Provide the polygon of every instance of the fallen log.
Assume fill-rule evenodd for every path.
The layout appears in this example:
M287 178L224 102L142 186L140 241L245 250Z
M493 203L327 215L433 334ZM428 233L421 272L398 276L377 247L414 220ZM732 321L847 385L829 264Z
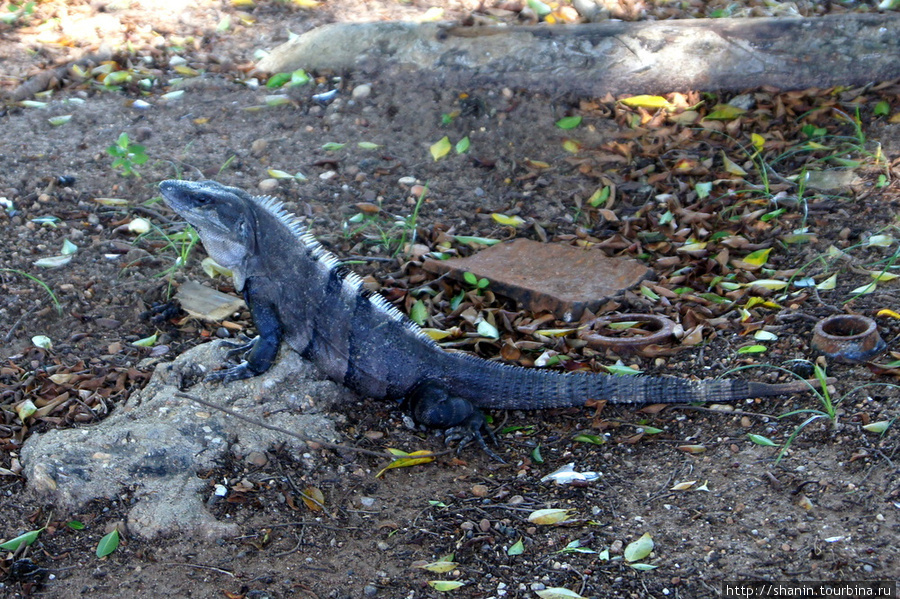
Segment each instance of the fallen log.
M431 73L451 85L466 86L494 83L549 92L565 91L585 95L632 93L657 93L695 89L738 90L767 85L782 89L855 85L900 78L900 14L848 14L811 18L704 19L636 22L611 22L561 26L520 26L457 27L444 24L395 22L330 24L306 33L274 49L257 67L262 71L272 73L298 69L375 72L419 72L423 77Z

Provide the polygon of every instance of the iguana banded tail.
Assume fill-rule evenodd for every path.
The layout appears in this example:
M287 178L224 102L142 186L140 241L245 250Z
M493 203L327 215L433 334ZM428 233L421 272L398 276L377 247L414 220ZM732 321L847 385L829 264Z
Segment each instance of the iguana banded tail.
M367 397L410 400L416 420L433 428L459 428L477 436L485 420L477 408L526 410L583 405L587 399L604 399L613 403L658 403L725 402L751 397L781 395L810 389L807 383L768 384L738 380L686 380L677 378L570 373L509 365L442 349L416 325L383 298L364 289L361 278L346 269L308 233L302 224L272 197L260 197L210 181L194 182L167 180L159 185L166 204L196 228L209 255L218 263L232 270L236 289L243 292L259 336L231 353L245 352L242 363L214 373L209 378L226 382L262 374L273 364L281 340L318 366L328 377Z

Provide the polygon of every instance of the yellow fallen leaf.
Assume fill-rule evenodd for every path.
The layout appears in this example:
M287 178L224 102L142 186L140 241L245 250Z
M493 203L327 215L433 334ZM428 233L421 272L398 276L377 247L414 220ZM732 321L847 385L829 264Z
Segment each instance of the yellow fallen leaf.
M692 486L696 484L696 480L692 481L687 481L675 484L670 490L678 491L689 490Z
M762 150L765 143L765 139L761 135L757 133L753 133L751 136L751 141L754 147L758 152Z
M445 135L442 139L430 146L430 152L434 160L436 161L445 156L449 153L452 147L448 137Z
M721 154L723 161L725 170L729 173L735 175L739 176L743 176L748 173L741 167L727 157L723 151Z
M508 226L518 227L524 224L525 220L518 216L510 216L498 213L492 213L491 216L497 223Z
M743 258L743 262L755 266L761 266L766 263L772 248L767 249L759 250L752 253Z
M867 240L866 245L870 246L881 247L887 247L894 243L894 239L891 235L883 234L878 235L873 235Z
M719 104L704 118L714 120L732 120L747 112L744 109L728 104Z
M702 251L706 249L707 243L705 242L698 242L694 243L689 243L676 249L677 252L687 253L696 252Z
M197 70L187 66L183 65L178 65L173 68L179 74L189 77L195 77L201 74Z
M573 153L578 153L581 149L581 145L578 141L571 139L565 139L562 144L564 149L569 152L575 154Z
M315 487L307 487L302 493L302 499L305 505L312 511L322 511L325 500L324 496L321 490Z
M434 581L427 581L427 583L437 591L446 592L454 590L462 586L464 586L465 582L453 581Z
M788 283L784 281L769 279L759 279L747 284L748 288L749 287L757 286L772 290L780 290L787 287Z
M886 272L887 271L870 271L869 274L875 281L884 282L890 281L898 278L900 275Z
M420 568L436 573L444 573L452 571L458 564L457 562L449 561L438 561L418 566Z
M535 333L546 337L562 337L570 334L580 329L576 328L561 328L559 329L543 329L535 331Z
M448 337L452 335L452 332L448 330L437 329L431 328L422 328L422 333L423 332L434 340L438 341Z
M877 281L872 281L871 283L856 288L850 291L850 295L859 295L868 294L874 292L877 287Z
M569 514L571 510L550 508L552 509L542 509L532 512L528 517L528 521L540 525L550 525L559 523L569 519Z
M435 459L431 452L426 450L419 450L411 453L407 453L393 448L388 448L388 452L399 457L376 474L376 478L382 477L385 472L390 469L406 467L432 462Z
M527 167L537 169L543 169L550 168L550 164L544 161L532 160L528 158L524 158L524 162Z
M880 421L871 423L863 426L862 428L870 432L880 434L884 432L888 429L892 422L893 421Z
M900 313L889 309L882 309L875 315L880 317L885 316L890 317L896 319L900 319Z
M674 105L670 103L667 99L661 96L645 95L638 95L620 100L620 102L630 107L637 107L655 109L675 109Z
M585 597L571 590L561 587L551 587L535 591L536 594L542 599L586 599Z
M830 290L835 289L837 276L838 275L834 274L829 277L816 285L816 288L821 291Z
M644 533L640 538L627 545L624 550L623 556L627 562L635 562L641 560L650 555L654 547L654 543L652 537L649 533Z
M746 301L745 308L748 310L758 305L772 309L780 309L783 307L775 302L759 297L751 297Z

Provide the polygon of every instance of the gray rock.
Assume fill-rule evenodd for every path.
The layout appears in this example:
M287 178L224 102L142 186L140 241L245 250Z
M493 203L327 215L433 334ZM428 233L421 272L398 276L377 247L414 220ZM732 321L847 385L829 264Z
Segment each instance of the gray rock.
M108 418L96 426L52 431L31 437L24 445L21 456L29 488L40 498L74 511L93 499L118 497L126 488L132 492L135 503L128 516L128 529L148 539L175 533L198 534L212 539L237 533L235 524L216 521L203 505L212 492L210 481L199 478L196 472L214 467L229 451L241 460L281 442L299 453L305 449L305 443L295 438L257 426L175 395L183 381L223 364L225 347L218 343L200 345L169 363L159 365L146 388L135 394ZM271 370L260 376L226 385L199 383L186 392L267 423L320 440L335 440L334 421L326 412L352 399L351 392L321 377L316 368L289 350L285 350Z
M275 48L257 64L259 70L270 73L287 72L301 67L307 70L354 70L402 80L403 73L416 73L409 79L420 84L424 77L434 74L444 85L468 87L496 83L554 94L564 88L568 94L594 96L659 93L682 89L746 89L762 85L793 89L839 85L857 85L896 78L900 73L897 58L900 38L885 33L899 28L900 15L840 14L814 18L692 19L631 22L612 21L564 26L459 27L441 23L378 22L374 23L333 23L308 31ZM619 4L608 0L578 3L595 19L608 14L608 9ZM866 69L859 69L859 56L865 56Z

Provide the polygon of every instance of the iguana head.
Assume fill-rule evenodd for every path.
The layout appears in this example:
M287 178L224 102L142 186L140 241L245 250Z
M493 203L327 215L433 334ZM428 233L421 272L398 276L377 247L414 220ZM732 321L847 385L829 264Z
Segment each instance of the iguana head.
M236 289L240 290L244 286L242 268L248 256L253 256L256 251L256 221L251 196L239 189L222 185L212 181L195 182L175 180L167 180L160 183L159 188L166 203L196 229L209 255L218 263L234 272Z

